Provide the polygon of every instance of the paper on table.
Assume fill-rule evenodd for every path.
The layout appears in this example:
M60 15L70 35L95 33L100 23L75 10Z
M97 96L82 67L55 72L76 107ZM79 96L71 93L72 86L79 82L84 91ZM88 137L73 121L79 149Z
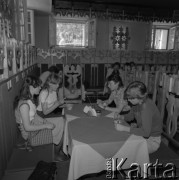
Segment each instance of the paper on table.
M95 109L90 106L85 106L83 110L83 111L91 116L96 116L97 118L97 114Z
M106 115L106 117L113 118L114 118L114 113L116 112L111 112L110 114Z
M66 119L69 121L79 118L79 117L67 114L66 115Z

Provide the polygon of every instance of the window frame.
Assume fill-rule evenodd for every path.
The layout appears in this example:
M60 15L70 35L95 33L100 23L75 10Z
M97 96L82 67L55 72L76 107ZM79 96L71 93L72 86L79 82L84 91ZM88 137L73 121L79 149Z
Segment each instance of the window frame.
M152 50L157 51L167 51L168 49L169 34L170 27L162 26L158 26L154 25L152 28L152 32L154 29L153 37L151 39L151 44L152 42L151 48ZM168 31L167 34L167 38L166 49L156 49L154 48L156 35L156 30L167 30Z
M55 47L57 48L72 49L80 49L91 48L95 48L96 46L96 19L82 18L78 19L80 18L63 18L55 17ZM58 22L65 23L81 23L85 25L85 29L86 27L87 22L88 24L88 36L87 38L88 42L87 46L85 43L85 46L78 46L68 45L62 46L57 44L57 38L56 40L57 34L56 29L57 23L60 23ZM95 29L94 36L95 40L94 40L95 42L93 47L89 46L90 43L89 42L90 27L89 26L91 21L94 21L95 23ZM84 40L86 43L86 36ZM85 30L86 32L86 29Z
M168 41L167 50L174 50L175 48L175 43L176 39L174 38L176 38L176 34L177 26L173 26L171 27L170 27L168 35ZM170 31L171 29L175 29L174 36L173 48L169 49L169 45Z
M150 50L155 51L168 51L175 50L176 36L176 32L178 24L174 23L167 23L153 22L151 28L151 34L150 38L151 36ZM166 49L154 49L155 37L155 33L157 28L158 29L168 30L167 40ZM174 40L173 44L173 48L171 49L169 49L169 45L170 31L173 28L175 28ZM154 31L153 37L152 38L152 33L153 29Z

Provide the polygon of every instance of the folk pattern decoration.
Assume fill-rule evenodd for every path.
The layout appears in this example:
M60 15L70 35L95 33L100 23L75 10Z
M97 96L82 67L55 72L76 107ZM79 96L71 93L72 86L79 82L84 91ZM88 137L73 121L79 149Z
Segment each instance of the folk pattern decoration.
M113 29L113 33L111 38L113 46L113 49L127 50L128 48L128 44L130 39L129 35L129 31L128 27L125 28L121 26L118 28L114 26Z

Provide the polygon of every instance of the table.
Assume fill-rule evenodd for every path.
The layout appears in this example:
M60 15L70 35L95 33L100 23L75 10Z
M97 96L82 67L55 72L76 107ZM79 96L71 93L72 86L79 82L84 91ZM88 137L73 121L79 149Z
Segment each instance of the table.
M114 124L109 111L103 111L100 117L90 117L83 113L82 108L86 105L75 105L71 111L66 111L67 119L65 127L64 138L64 144L63 149L66 154L70 153L71 157L68 178L68 180L74 180L86 174L96 173L107 169L106 164L106 159L109 158L119 159L119 160L127 158L127 159L121 168L125 169L130 167L132 163L136 163L140 165L142 172L144 169L144 163L149 163L149 157L146 140L139 136L131 135L126 132L120 132L115 130Z

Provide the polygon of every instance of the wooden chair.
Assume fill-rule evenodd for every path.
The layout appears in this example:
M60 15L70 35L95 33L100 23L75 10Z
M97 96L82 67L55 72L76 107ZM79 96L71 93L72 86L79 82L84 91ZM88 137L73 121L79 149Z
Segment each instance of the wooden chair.
M64 66L63 77L63 88L64 98L66 98L65 102L66 101L68 103L82 103L82 100L85 99L85 92L84 85L82 83L82 69L80 65L78 64L74 64L72 65L66 65Z

